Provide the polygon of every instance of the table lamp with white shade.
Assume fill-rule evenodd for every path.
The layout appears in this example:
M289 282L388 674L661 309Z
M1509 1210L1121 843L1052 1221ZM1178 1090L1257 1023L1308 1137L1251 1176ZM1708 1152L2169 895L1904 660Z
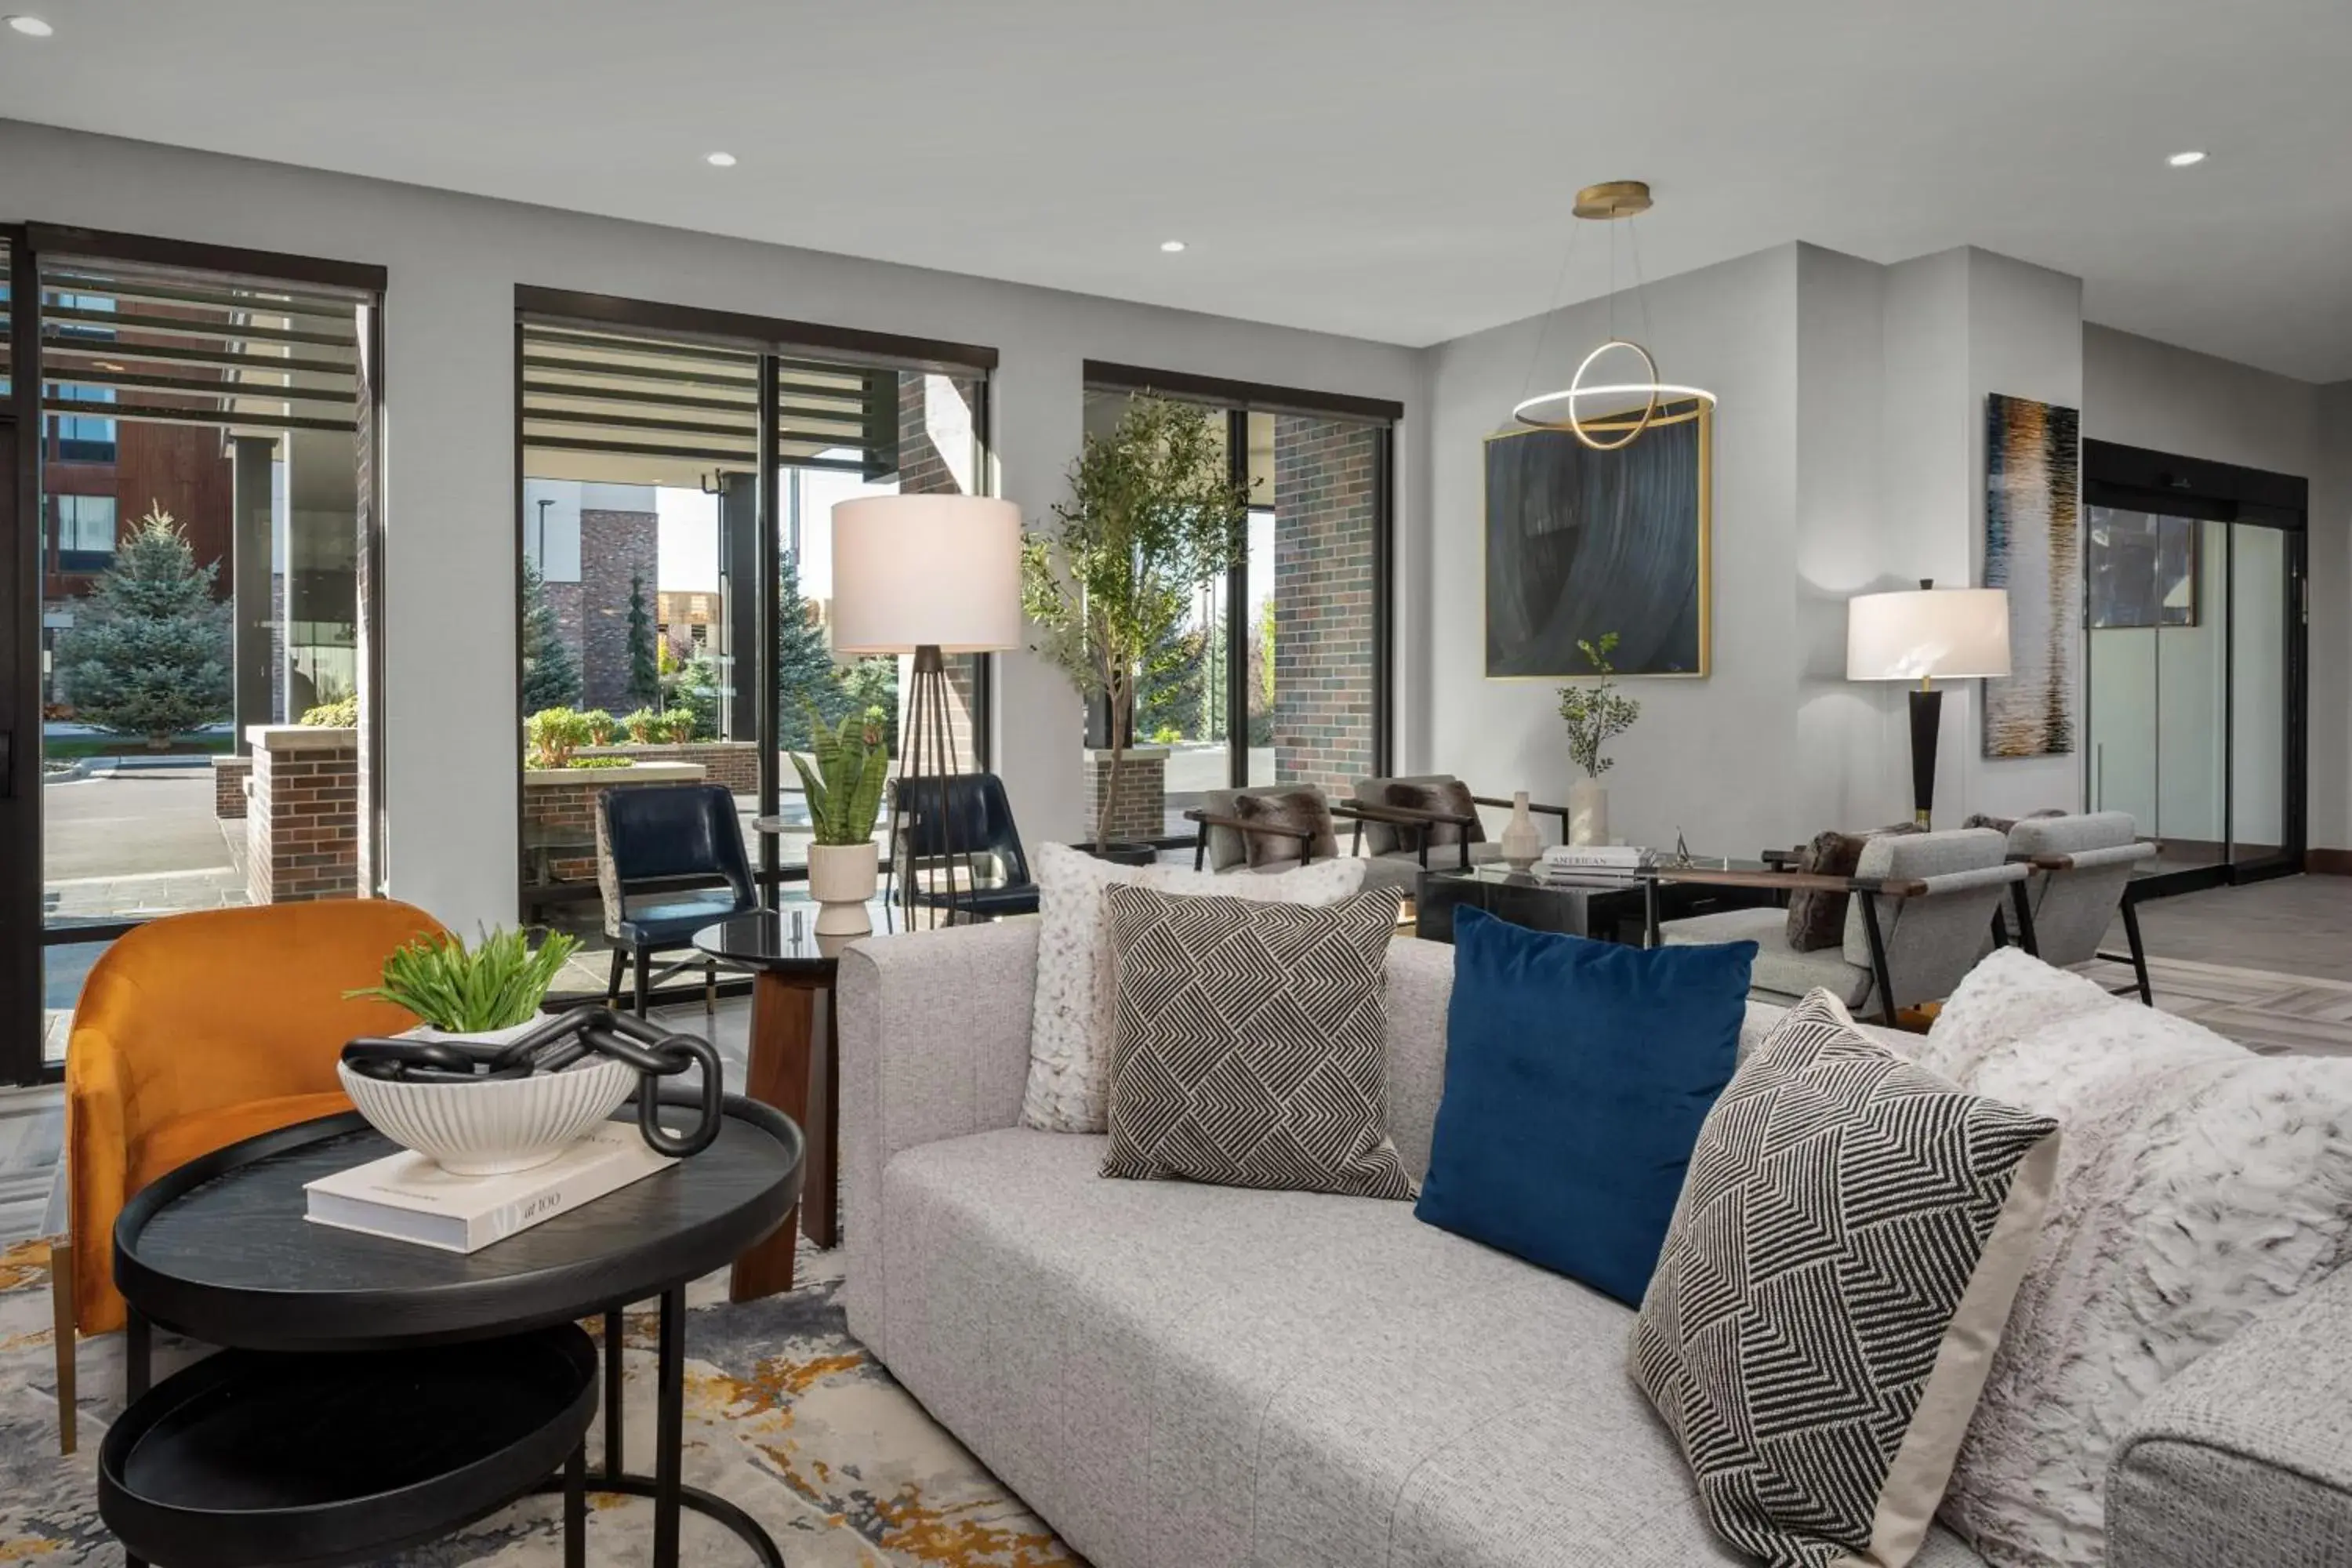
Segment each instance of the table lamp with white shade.
M911 681L904 700L899 779L933 782L945 874L944 895L951 910L955 893L955 815L947 809L949 778L961 772L952 730L945 655L996 651L1019 647L1023 637L1020 584L1022 517L1012 501L949 494L875 496L837 503L832 512L832 647L843 655L912 655ZM911 929L916 903L914 876L900 883L900 900ZM908 792L919 815L927 805L919 781ZM895 852L899 792L892 790L892 835Z
M2011 670L2009 605L2005 589L1937 589L1923 578L1919 589L1863 595L1849 602L1847 678L1855 680L1916 680L1909 702L1915 821L1923 828L1929 826L1943 693L1932 688L1932 680L2008 677Z

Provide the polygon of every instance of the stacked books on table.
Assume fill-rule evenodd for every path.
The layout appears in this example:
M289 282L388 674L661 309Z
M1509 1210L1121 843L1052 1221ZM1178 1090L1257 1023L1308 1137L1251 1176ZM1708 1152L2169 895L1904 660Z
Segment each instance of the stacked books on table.
M467 1254L603 1196L675 1163L646 1146L634 1122L606 1121L548 1163L509 1175L473 1176L453 1174L423 1154L404 1151L306 1184L309 1221Z
M1659 863L1656 851L1632 846L1583 846L1561 845L1545 849L1538 869L1545 880L1559 883L1577 883L1632 879Z

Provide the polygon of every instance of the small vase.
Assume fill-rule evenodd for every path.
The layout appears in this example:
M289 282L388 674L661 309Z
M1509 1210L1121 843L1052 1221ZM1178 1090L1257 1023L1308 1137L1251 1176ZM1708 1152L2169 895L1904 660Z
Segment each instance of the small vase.
M1518 791L1514 794L1511 818L1500 836L1499 847L1504 860L1515 871L1525 872L1534 865L1541 855L1541 840L1530 816L1528 791Z
M1571 785L1569 803L1568 842L1577 846L1601 846L1611 842L1608 822L1608 792L1596 779L1590 776L1578 780Z
M877 846L870 842L844 846L811 845L808 850L808 884L810 895L821 906L814 929L820 936L846 936L868 934L873 930L866 905L877 890L878 861Z

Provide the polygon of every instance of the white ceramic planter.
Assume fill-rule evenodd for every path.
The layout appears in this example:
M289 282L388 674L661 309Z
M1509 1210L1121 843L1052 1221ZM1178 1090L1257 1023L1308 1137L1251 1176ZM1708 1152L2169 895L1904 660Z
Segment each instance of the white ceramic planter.
M877 890L877 846L870 842L845 846L810 845L808 851L809 895L821 906L814 928L818 935L845 936L869 934L872 929L866 905Z
M635 1069L608 1058L591 1057L561 1072L473 1083L394 1082L366 1077L338 1063L338 1078L362 1115L383 1135L460 1175L496 1175L528 1170L551 1160L618 1109L636 1086ZM502 1046L547 1021L541 1016L508 1028L479 1033L452 1033L419 1026L404 1037Z
M1596 779L1588 776L1575 781L1570 792L1568 843L1578 846L1600 846L1611 843L1608 821L1608 792Z

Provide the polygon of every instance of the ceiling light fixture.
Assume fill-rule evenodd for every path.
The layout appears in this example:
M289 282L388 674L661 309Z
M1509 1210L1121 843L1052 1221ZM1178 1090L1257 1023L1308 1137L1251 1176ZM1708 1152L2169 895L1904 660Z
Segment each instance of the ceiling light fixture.
M2192 166L2205 160L2208 154L2204 152L2198 150L2189 150L2169 155L2167 161L2170 166L2178 168Z
M1185 251L1188 247L1186 241L1171 239L1161 242L1160 247L1162 252L1172 254Z
M1615 247L1612 230L1611 261L1610 335L1583 357L1567 388L1523 399L1513 410L1513 419L1529 427L1567 432L1590 449L1610 452L1629 446L1647 430L1696 419L1716 406L1716 395L1701 387L1662 382L1654 356L1639 342L1616 333ZM1626 234L1634 235L1631 221L1654 205L1648 185L1641 181L1615 181L1590 186L1579 192L1572 211L1578 219L1608 223L1628 220ZM1585 378L1596 362L1613 350L1639 356L1647 379L1586 384ZM1637 240L1633 245L1633 291L1646 328L1646 301L1643 294ZM1551 317L1558 310L1557 289L1536 347L1539 363ZM1579 401L1602 399L1607 410L1589 416L1579 415ZM1563 283L1568 270L1565 258L1560 271Z
M739 161L734 154L725 152L714 152L707 154L706 162L716 167L726 168L735 166Z
M37 38L46 38L53 36L55 30L52 25L39 17L27 15L8 16L6 22L9 27L20 34Z

